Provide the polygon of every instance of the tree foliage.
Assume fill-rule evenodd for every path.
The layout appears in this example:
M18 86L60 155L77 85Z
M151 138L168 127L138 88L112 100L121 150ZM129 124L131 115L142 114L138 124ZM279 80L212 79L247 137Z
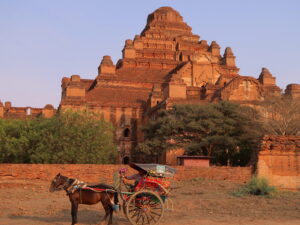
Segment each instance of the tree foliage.
M266 134L284 135L282 136L289 135L300 135L300 99L293 99L287 96L281 96L279 97L274 97L267 99L261 103L261 110L263 114L265 129Z
M196 105L176 105L170 110L166 110L160 111L155 119L151 120L143 129L145 135L146 141L138 146L138 150L149 155L156 156L160 155L167 150L180 147L185 149L187 154L192 155L203 155L215 157L218 164L226 164L229 159L232 165L245 165L249 161L251 150L255 147L257 139L261 134L260 124L258 122L258 114L251 108L227 102L221 102L216 104Z
M103 120L96 119L96 115L88 112L74 112L69 111L58 114L50 119L40 118L29 120L0 120L0 162L3 163L111 163L115 161L116 146L113 141L113 130L112 126Z

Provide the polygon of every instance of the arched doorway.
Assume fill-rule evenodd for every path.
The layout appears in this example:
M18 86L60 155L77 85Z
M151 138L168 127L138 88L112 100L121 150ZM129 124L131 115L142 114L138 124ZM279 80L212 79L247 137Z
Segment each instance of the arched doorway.
M123 164L129 164L130 160L131 159L127 156L126 155L123 159Z
M130 137L130 132L129 128L125 128L127 129L124 129L123 134L124 137Z

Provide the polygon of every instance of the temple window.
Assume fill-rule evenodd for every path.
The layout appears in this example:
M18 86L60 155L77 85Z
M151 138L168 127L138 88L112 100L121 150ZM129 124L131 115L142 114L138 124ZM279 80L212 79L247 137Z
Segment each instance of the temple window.
M250 85L251 87L250 81L246 80L248 81L244 81L244 90L247 92L251 91L250 90Z
M124 137L130 137L130 132L129 128L125 128L127 129L124 129L123 134Z
M181 61L183 61L183 57L182 54L180 54L179 59Z

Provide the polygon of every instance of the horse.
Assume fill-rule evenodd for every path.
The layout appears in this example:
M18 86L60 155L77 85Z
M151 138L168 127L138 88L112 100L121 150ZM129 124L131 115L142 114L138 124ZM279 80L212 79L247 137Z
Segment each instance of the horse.
M65 190L68 196L71 203L71 207L72 225L76 224L78 222L77 218L78 206L80 204L86 204L91 205L96 203L101 202L103 207L105 211L105 215L101 221L101 222L105 222L109 215L109 219L108 224L112 224L112 219L114 208L119 203L118 198L118 194L116 190L111 186L103 184L93 185L88 186L82 182L81 183L76 179L69 178L58 173L54 178L51 183L49 190L51 192L62 190Z

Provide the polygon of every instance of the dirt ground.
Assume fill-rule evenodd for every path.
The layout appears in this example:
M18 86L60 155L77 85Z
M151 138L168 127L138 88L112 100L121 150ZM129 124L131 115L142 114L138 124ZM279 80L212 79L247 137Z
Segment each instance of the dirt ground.
M229 194L234 190L240 186L228 181L220 181L197 179L187 181L174 184L176 187L172 193L173 210L166 210L164 217L160 224L165 225L235 225L300 225L300 192L279 192L274 196L268 198L255 196L237 197ZM17 180L10 178L0 180L0 224L7 225L23 224L30 225L46 225L50 224L61 225L71 224L70 208L70 204L65 192L48 193L48 190L50 182L35 180ZM78 214L79 224L97 224L105 213L100 204L90 206L80 205ZM130 225L121 212L114 216L114 225Z

